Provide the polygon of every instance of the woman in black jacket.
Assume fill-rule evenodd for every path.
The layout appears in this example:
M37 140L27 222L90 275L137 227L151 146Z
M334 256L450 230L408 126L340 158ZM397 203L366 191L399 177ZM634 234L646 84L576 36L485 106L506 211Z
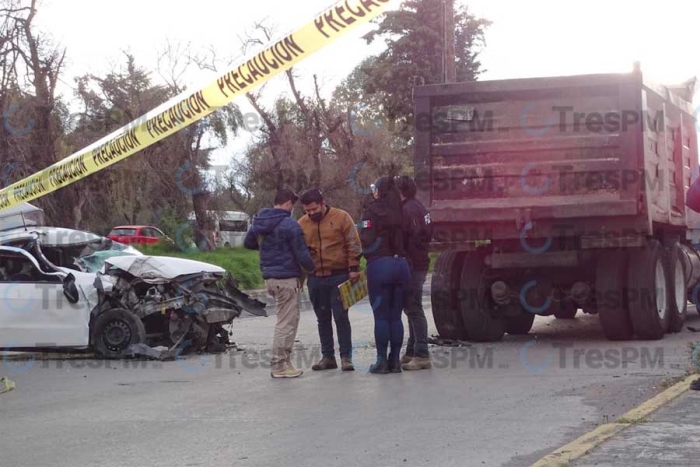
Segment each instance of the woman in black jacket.
M402 312L404 305L404 298L408 291L410 283L410 271L405 255L403 239L401 200L393 178L384 176L378 179L372 187L373 197L365 206L362 218L360 234L363 250L363 254L367 261L367 271L369 295L375 318L375 338L377 350L377 362L370 367L370 373L401 373L400 356L404 332L402 321ZM387 356L389 345L391 349Z

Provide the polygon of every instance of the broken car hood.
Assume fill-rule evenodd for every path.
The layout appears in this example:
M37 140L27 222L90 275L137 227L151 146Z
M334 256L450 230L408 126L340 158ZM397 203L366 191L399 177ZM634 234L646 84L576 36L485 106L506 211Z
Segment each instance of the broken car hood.
M225 274L225 270L217 266L201 262L178 258L154 256L123 256L108 259L105 263L104 271L108 273L111 268L116 268L146 281L151 280L164 280L169 281L181 276L206 273L215 274Z

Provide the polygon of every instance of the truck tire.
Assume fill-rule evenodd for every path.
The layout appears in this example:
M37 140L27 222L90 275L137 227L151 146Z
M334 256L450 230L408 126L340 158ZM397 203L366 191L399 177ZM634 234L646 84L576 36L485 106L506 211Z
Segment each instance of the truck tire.
M459 289L462 264L465 253L448 251L440 254L436 261L431 283L431 297L432 311L434 322L440 336L445 339L456 340L465 340L467 336L460 312L458 293Z
M596 267L596 306L601 326L606 337L610 340L628 340L633 337L634 329L631 320L625 292L627 285L627 275L629 256L626 251L605 251L598 255Z
M685 322L687 311L687 291L686 287L688 270L687 272L683 259L681 247L678 243L675 243L665 251L665 258L667 263L667 267L669 282L669 302L670 309L668 332L677 333L681 331Z
M460 305L462 317L468 340L479 342L492 342L501 340L505 332L505 319L493 315L488 294L490 284L484 283L483 274L485 269L483 257L478 254L470 253L464 258L461 277L460 296Z
M146 331L143 322L133 313L127 310L115 308L102 313L98 317L93 328L92 340L93 344L93 350L98 358L109 359L118 359L123 358L125 352L132 344L146 343Z
M505 331L511 335L525 335L529 334L532 328L536 315L523 309L520 315L513 317L506 317L504 323Z
M570 320L575 319L576 315L578 311L578 305L574 302L570 300L564 300L559 303L558 309L554 313L555 318L565 320Z
M669 271L663 247L657 240L651 239L644 249L632 251L628 266L628 280L627 297L632 324L636 335L641 339L654 340L662 339L669 327L670 308L669 299Z

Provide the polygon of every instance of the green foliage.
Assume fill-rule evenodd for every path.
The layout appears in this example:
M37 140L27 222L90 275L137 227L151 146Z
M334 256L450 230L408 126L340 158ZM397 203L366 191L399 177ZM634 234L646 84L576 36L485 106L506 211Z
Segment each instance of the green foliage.
M417 76L424 78L426 84L442 83L443 73L443 60L444 28L442 0L405 0L399 10L386 13L379 21L379 28L364 37L370 43L380 38L387 44L387 50L374 59L363 62L358 69L367 76L359 81L363 86L363 92L381 95L382 106L389 119L406 124L402 131L408 140L413 116L412 101L412 79ZM484 33L490 21L473 16L465 5L457 4L455 8L455 50L458 81L466 81L475 80L482 71L478 55L484 43Z

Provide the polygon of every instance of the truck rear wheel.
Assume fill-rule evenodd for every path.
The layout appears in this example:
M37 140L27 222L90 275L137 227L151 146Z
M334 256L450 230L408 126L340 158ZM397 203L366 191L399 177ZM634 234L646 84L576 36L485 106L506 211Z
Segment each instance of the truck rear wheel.
M485 270L483 256L476 254L468 254L464 259L462 268L460 294L460 303L462 318L468 339L477 342L491 342L501 340L505 332L505 323L503 318L494 316L494 310L488 295L491 285L484 280L484 274Z
M596 306L602 328L606 337L611 340L628 340L632 338L634 331L624 290L627 284L627 275L629 256L626 251L606 251L598 255L596 269Z
M650 240L645 248L632 252L628 266L628 283L627 296L632 324L636 335L642 339L657 340L662 338L668 329L670 312L669 287L669 274L663 248L657 240Z
M554 316L558 319L565 320L570 320L575 319L576 315L578 311L578 305L574 302L570 300L564 300L559 303L558 309L554 312Z
M463 340L467 337L461 314L458 295L463 258L466 253L448 251L440 254L436 261L431 283L431 299L433 319L439 334L443 339Z
M667 265L667 270L669 273L669 304L670 308L669 323L668 331L676 333L681 331L686 318L687 310L687 293L686 286L688 273L683 260L681 247L678 243L674 243L665 253Z
M506 317L504 325L506 332L511 335L527 335L531 331L536 315L525 310L521 310L520 315L513 317Z

